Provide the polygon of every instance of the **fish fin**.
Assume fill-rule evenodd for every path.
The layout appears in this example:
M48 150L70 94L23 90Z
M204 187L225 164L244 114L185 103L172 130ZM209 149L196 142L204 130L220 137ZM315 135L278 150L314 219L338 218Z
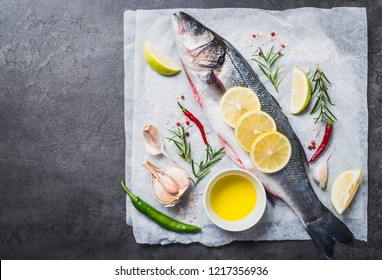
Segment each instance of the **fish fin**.
M277 198L278 199L280 199L271 193L267 191L267 200L273 209L276 203Z
M207 84L211 85L215 83L216 83L216 76L213 71L209 71L205 76L206 76L205 79Z
M306 224L306 230L312 239L314 243L323 255L328 259L333 259L334 245L336 241L346 244L354 244L354 237L352 233L346 225L341 221L332 213L328 210L325 215L314 221Z
M242 168L245 169L246 169L244 165L237 154L229 144L223 139L219 136L219 140L221 145L225 150L226 154L238 165Z
M203 105L200 97L198 92L191 79L183 62L184 61L181 61L184 71L185 74L188 81L190 85L195 99L199 104L202 108L203 106Z
M222 93L226 92L226 88L225 87L219 78L217 74L213 71L209 71L206 76L205 79L206 83L211 86L215 88L218 92Z

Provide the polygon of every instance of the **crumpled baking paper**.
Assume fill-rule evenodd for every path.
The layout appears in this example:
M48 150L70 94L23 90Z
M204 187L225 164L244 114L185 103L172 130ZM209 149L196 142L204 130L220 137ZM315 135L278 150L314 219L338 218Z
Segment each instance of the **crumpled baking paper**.
M304 8L281 11L270 11L254 9L228 8L224 9L203 9L151 10L126 11L124 19L125 97L126 164L126 181L132 191L161 211L177 219L200 226L204 229L198 234L179 234L163 229L133 208L128 197L126 204L126 222L133 227L135 239L139 243L159 244L199 242L208 246L218 246L237 240L302 240L310 239L294 212L282 201L277 201L273 208L268 202L265 214L259 223L252 228L242 232L227 232L215 226L205 214L202 201L204 189L211 176L220 170L236 166L227 156L213 167L213 172L196 187L190 187L181 204L171 208L165 208L153 196L150 176L141 164L147 159L158 165L172 165L165 157L155 157L146 153L142 133L144 125L152 124L158 127L164 137L171 136L167 130L175 128L175 122L185 120L177 105L179 100L202 121L205 127L209 141L213 147L218 148L219 143L202 110L193 97L191 89L183 72L174 77L164 77L156 73L148 66L143 57L143 42L147 40L180 64L175 45L171 23L171 14L181 10L187 12L232 43L250 63L271 94L278 100L304 146L308 146L312 138L320 143L324 130L324 124L314 124L314 118L309 114L312 104L302 115L294 116L289 113L293 66L298 66L312 74L316 64L323 69L332 83L330 94L335 105L333 109L338 120L335 124L331 143L326 152L337 146L329 162L329 174L328 189L320 190L311 178L313 164L309 173L312 185L320 200L334 213L330 200L330 189L336 175L345 170L355 168L363 168L362 182L351 205L340 217L349 227L357 239L367 240L367 197L368 193L367 150L368 119L367 102L367 29L366 10L362 8L338 8L328 9ZM286 76L277 93L261 72L256 63L250 59L259 46L269 49L273 44L277 48L285 44L284 56L279 60L279 65L285 65L279 73ZM204 157L204 144L195 125L190 130L193 157L198 161ZM190 172L190 166L177 156L173 145L164 140L167 153ZM308 158L315 151L306 150ZM275 36L271 38L270 32L276 32ZM181 94L185 96L185 100L180 99ZM257 34L256 38L252 38L251 34Z

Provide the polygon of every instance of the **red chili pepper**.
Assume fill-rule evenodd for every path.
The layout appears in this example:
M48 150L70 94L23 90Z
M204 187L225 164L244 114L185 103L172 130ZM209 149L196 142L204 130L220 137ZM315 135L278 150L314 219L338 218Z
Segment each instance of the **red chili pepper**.
M205 144L208 145L208 143L204 129L204 128L200 121L189 111L178 102L178 104L182 111L190 120L194 122L199 129L202 137Z
M333 122L330 120L328 120L326 125L325 132L323 139L320 145L317 150L313 155L309 161L309 163L310 163L316 160L323 151L324 151L328 144L333 130Z

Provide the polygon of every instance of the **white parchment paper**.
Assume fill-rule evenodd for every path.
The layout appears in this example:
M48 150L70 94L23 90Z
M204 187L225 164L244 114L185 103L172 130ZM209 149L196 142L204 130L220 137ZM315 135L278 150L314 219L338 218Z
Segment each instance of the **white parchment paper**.
M231 42L249 61L264 84L280 103L302 143L307 146L312 139L321 142L324 124L315 125L313 118L309 113L311 106L301 115L294 116L289 113L293 66L298 66L311 73L318 63L333 84L330 93L335 105L334 110L338 120L335 125L329 152L335 143L336 149L329 162L329 174L328 189L322 191L311 181L314 189L320 199L331 211L335 212L330 202L330 189L335 176L346 169L363 168L362 183L349 209L340 217L349 227L357 239L367 240L367 145L368 122L367 99L367 29L366 10L362 8L340 8L326 9L304 8L282 11L269 11L254 9L182 9ZM137 243L164 244L178 242L182 243L199 242L209 246L218 246L237 240L293 240L310 239L303 227L291 209L280 200L273 207L268 204L264 216L256 226L244 232L231 233L220 229L211 223L203 210L202 195L206 184L213 174L223 169L236 166L227 156L214 167L213 172L196 187L190 187L181 204L172 208L165 208L153 197L149 175L142 165L146 158L158 165L172 165L166 158L146 155L142 130L145 124L155 124L166 138L169 134L166 129L174 129L176 121L185 121L176 103L181 95L185 95L184 105L198 117L205 126L212 147L219 147L219 143L202 110L193 98L191 89L183 72L174 77L164 77L157 74L148 66L143 57L143 41L148 40L174 60L179 62L171 26L171 14L179 10L142 10L125 12L125 119L126 141L126 180L133 191L149 203L172 217L203 227L202 233L187 235L167 231L154 223L131 206L128 198L126 205L126 222L132 226ZM285 55L279 60L284 66L279 74L286 75L278 94L250 58L259 46L269 49L273 45L278 46L285 43ZM200 161L204 155L204 145L198 145L201 141L199 132L195 126L190 129L193 157ZM185 168L190 171L190 166L177 157L173 144L165 142L166 151ZM193 193L194 201L189 201L189 193ZM275 32L276 36L271 40L270 32ZM306 149L308 158L314 153ZM255 40L251 34L259 34ZM316 137L318 127L322 128Z

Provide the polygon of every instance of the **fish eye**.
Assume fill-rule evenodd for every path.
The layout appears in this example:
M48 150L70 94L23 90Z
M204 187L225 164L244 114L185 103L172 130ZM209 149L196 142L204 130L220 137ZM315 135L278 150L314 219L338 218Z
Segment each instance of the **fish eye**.
M217 61L218 64L220 65L224 63L225 59L225 57L223 53L222 55L220 55Z
M202 28L201 25L195 22L193 22L190 27L191 29L194 33L198 33L200 32Z

